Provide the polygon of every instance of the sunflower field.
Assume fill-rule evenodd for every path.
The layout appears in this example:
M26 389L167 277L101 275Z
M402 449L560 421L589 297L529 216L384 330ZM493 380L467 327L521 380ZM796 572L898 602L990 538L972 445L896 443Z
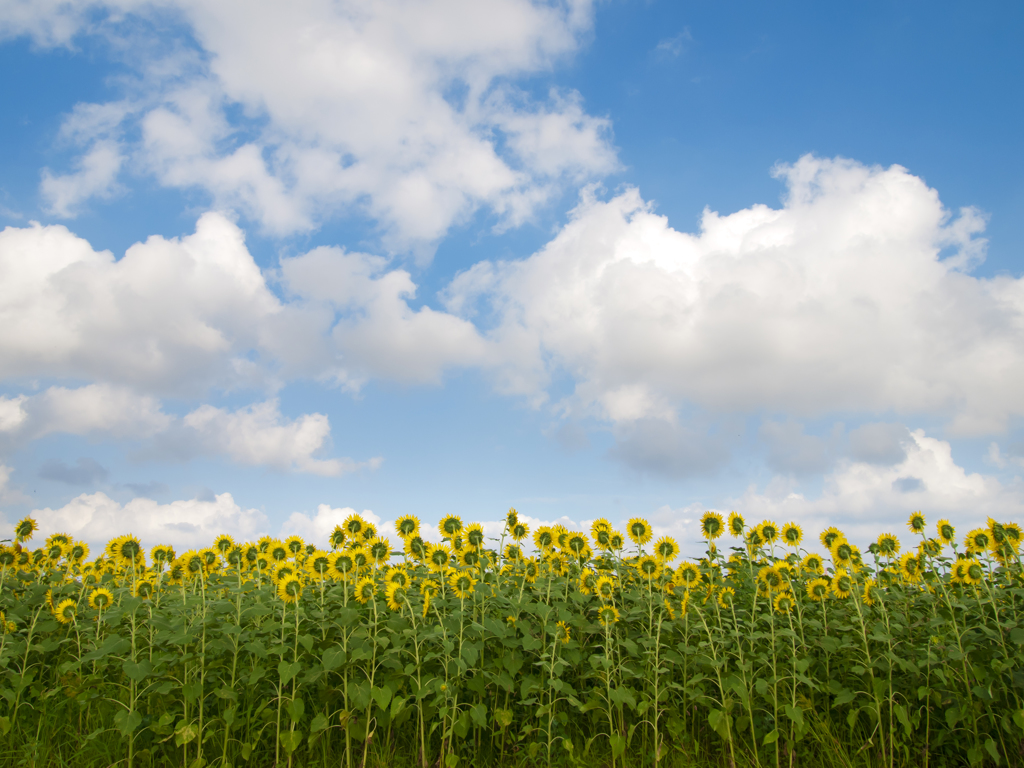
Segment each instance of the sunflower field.
M221 535L208 548L176 554L168 545L145 550L132 534L116 538L91 560L88 546L58 533L33 550L34 519L24 518L0 550L0 765L151 766L513 766L790 766L818 765L899 766L1024 765L1024 590L1018 525L990 520L958 541L948 520L929 528L922 513L911 514L904 540L885 532L863 553L832 527L808 550L800 527L706 513L701 522L707 554L697 562L679 561L679 545L668 536L655 540L647 520L630 519L623 535L601 519L587 533L546 526L533 531L510 509L500 538L488 539L482 527L449 515L438 525L444 543L429 543L412 515L397 520L394 544L358 515L348 518L321 547L296 538L240 543Z

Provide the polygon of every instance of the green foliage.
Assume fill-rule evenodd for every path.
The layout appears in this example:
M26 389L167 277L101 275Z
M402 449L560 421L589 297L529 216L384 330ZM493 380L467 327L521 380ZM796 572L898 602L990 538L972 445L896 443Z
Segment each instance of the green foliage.
M537 558L506 549L506 538L524 539L526 527L511 514L497 548L482 542L471 558L457 517L444 520L447 549L411 544L402 557L362 521L333 535L331 553L294 540L237 546L225 536L201 552L161 553L149 567L131 536L113 541L98 561L75 557L68 542L29 553L22 537L0 553L0 766L9 765L407 765L610 765L1012 766L1024 763L1024 620L1019 616L1024 590L1015 526L993 523L968 535L968 553L923 537L919 549L900 555L896 537L881 536L867 562L838 532L821 567L800 548L800 529L739 525L741 543L727 556L714 543L726 526L705 516L706 558L675 566L642 548L651 535L646 521L630 521L636 548L612 547L614 531L599 521L590 536L548 528L536 532ZM378 543L383 556L346 570L344 563ZM404 517L407 543L418 535L418 521ZM653 548L674 557L675 543L662 538ZM270 554L280 544L289 553L277 562Z

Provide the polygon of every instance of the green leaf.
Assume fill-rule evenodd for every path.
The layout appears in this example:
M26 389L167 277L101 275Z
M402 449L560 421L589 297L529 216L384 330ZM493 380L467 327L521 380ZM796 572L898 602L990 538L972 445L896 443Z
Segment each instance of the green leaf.
M371 692L373 699L381 710L386 710L391 699L392 694L390 688L385 686L383 687L374 687Z
M1001 760L997 748L995 741L991 738L988 738L985 742L984 746L986 750L990 755L996 764L1001 764Z
M626 738L620 734L614 734L609 737L613 758L617 758L624 753L626 746Z
M1010 630L1010 639L1015 643L1019 645L1024 645L1024 629L1018 627Z
M325 669L329 671L333 670L345 663L347 655L343 648L339 647L330 648L324 652L321 660Z
M303 717L305 708L304 701L300 698L290 700L287 704L287 707L289 715L293 723L300 723Z
M301 662L296 662L288 663L284 661L280 661L278 667L280 682L281 685L285 685L294 678L297 673L301 670L302 666Z
M328 719L324 713L318 713L313 719L310 727L311 733L316 733L325 730L328 726Z
M142 715L136 710L130 711L121 708L114 716L114 721L115 725L122 735L127 736L134 732L142 722Z
M775 743L779 737L779 733L778 729L774 729L774 730L767 734L766 735L763 740L763 745L767 745Z
M785 707L785 712L788 718L799 726L804 725L804 718L802 708L786 704Z
M293 753L301 743L303 735L301 731L295 730L297 731L289 731L280 734L280 741L282 746L288 754Z
M480 703L475 705L469 710L473 721L476 726L482 728L486 727L487 722L486 718L487 712L486 704Z
M189 743L198 737L198 729L193 723L180 723L178 727L174 732L175 744L179 747Z
M450 753L445 757L445 761L444 761L446 768L455 768L458 764L459 759L457 754L454 753Z
M130 660L125 660L122 665L123 670L128 677L136 682L140 682L148 676L152 671L152 666L148 660L143 660L137 663Z

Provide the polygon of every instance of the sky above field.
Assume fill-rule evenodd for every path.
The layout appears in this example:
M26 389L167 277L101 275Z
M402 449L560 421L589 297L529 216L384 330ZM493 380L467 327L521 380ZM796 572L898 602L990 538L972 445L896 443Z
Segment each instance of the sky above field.
M902 527L914 509L959 525L1024 518L1024 98L1024 6L1018 3L884 2L684 2L680 0L393 0L346 2L0 0L0 508L7 527L29 512L43 525L95 543L131 530L149 544L204 545L218 534L297 533L319 541L352 509L385 523L410 512L431 525L447 512L499 526L510 505L526 519L576 525L642 516L694 553L704 509L800 523L809 535L836 524L857 539Z

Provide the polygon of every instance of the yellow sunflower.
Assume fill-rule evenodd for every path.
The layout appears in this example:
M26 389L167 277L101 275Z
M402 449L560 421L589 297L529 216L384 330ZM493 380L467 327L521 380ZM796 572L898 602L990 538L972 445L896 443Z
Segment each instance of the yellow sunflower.
M909 552L903 555L899 563L899 570L902 577L907 583L916 583L920 581L922 577L922 565L918 557Z
M405 551L408 556L417 561L425 561L429 553L429 544L419 534L408 537L405 541Z
M602 575L597 578L594 586L594 590L598 597L605 601L610 601L614 599L615 593L615 584L612 578Z
M801 569L810 573L822 574L824 571L824 565L823 558L819 555L815 553L808 553L803 559L800 564Z
M387 561L391 555L391 550L389 541L381 537L375 537L369 544L367 548L369 556L375 563L379 565Z
M965 542L965 546L969 554L973 555L983 552L988 549L992 541L990 533L987 529L979 528L968 533Z
M844 534L838 529L834 527L830 527L821 533L820 538L821 543L828 549L831 550L834 542L838 539L845 539Z
M774 598L773 602L773 606L776 612L786 614L791 612L795 605L794 595L788 589L777 593Z
M448 582L456 596L461 599L466 599L472 596L477 580L472 577L468 571L453 571L448 578Z
M641 518L633 518L629 520L627 527L627 534L634 543L641 546L650 541L653 535L653 532L649 523L645 520Z
M328 539L328 542L332 550L340 549L345 543L347 536L345 529L340 525L336 525L333 530Z
M616 623L619 619L619 612L615 607L609 604L603 604L598 610L598 618L600 622L606 626L609 626Z
M663 563L667 563L672 561L678 557L680 549L678 545L674 539L668 536L664 536L657 541L654 547L654 551L657 558Z
M517 544L509 544L505 546L504 556L505 560L515 562L523 559L523 555L522 548Z
M875 579L868 579L864 582L863 589L863 601L865 605L873 606L877 604L881 597L881 592Z
M835 571L832 579L831 588L833 594L836 598L845 599L850 597L854 583L852 578L845 569L840 568Z
M926 524L925 517L921 511L915 511L909 516L907 524L909 530L913 533L923 534Z
M677 585L689 588L699 583L701 576L700 568L694 562L683 562L675 572L674 576L674 580Z
M609 548L613 551L621 551L625 546L625 537L619 532L613 531L609 538Z
M60 602L56 607L54 611L55 616L60 623L65 624L69 624L75 620L77 605L75 600L68 598Z
M484 546L485 540L485 534L481 523L473 523L467 527L465 534L466 540L469 545L476 549L480 549Z
M984 577L984 569L976 559L972 557L963 561L962 581L966 584L971 585L975 585L981 583Z
M812 601L819 602L826 600L830 592L830 585L827 579L819 577L808 581L805 588L808 596Z
M937 532L940 539L944 544L952 544L955 540L955 527L950 523L948 519L940 519L937 524Z
M451 552L450 548L444 544L428 545L426 561L429 568L432 572L442 573L449 567Z
M735 590L731 587L724 587L717 592L717 599L719 606L725 609L730 609L734 602L735 598Z
M799 546L802 541L803 533L801 527L794 522L789 522L782 527L781 536L785 544L789 546L795 547Z
M554 546L554 536L552 530L546 526L540 526L535 532L533 537L534 543L538 550L544 551L549 550Z
M634 566L637 571L645 580L652 580L657 578L661 574L662 567L658 560L654 557L646 555L638 559Z
M16 542L22 542L30 540L35 532L38 530L38 524L34 518L28 516L19 521L15 528Z
M556 623L556 637L558 641L564 644L571 640L571 629L565 621L560 621Z
M758 526L758 531L761 538L764 543L773 543L778 537L779 533L779 529L776 523L767 519Z
M113 602L113 595L110 590L104 587L98 587L90 592L88 600L90 607L97 610L102 610L108 608Z
M746 527L744 519L739 513L732 511L729 516L728 521L728 529L732 536L737 537L741 537L744 533Z
M442 537L450 539L460 534L463 528L463 524L461 518L453 513L442 518L437 526Z
M387 605L392 611L401 612L406 598L406 587L396 582L390 582L387 587L385 593Z
M878 550L880 554L887 557L891 557L897 554L900 550L900 542L896 536L890 533L883 533L878 537L877 542Z
M277 585L277 595L284 603L297 603L301 596L303 588L301 579L295 574L291 574L281 579Z
M520 542L529 535L529 526L521 521L512 526L510 531L510 535L516 542Z
M416 535L419 531L420 522L416 516L412 515L403 515L398 518L394 524L397 533L403 540L411 536Z
M721 536L724 531L724 524L721 515L716 512L708 510L704 512L701 519L700 526L701 531L705 539L710 540L714 540Z
M365 604L369 602L375 596L376 586L373 578L363 578L358 581L355 587L355 597L360 603Z

